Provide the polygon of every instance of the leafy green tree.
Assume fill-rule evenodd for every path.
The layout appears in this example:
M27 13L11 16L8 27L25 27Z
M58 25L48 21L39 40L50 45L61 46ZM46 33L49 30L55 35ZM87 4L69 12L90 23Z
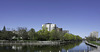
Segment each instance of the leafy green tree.
M67 40L72 40L73 38L73 36L71 34L67 33L64 35L64 39Z
M73 40L77 40L76 37L76 35L72 35L73 37L72 41Z
M48 39L53 40L60 40L60 35L61 35L58 31L54 30L53 29L50 33L50 38Z
M49 38L49 34L50 34L48 30L47 31L47 27L46 29L42 27L42 30L40 30L37 32L38 36L38 40L48 40Z
M76 38L76 40L82 40L82 38L81 37L77 35Z
M34 38L35 34L35 31L32 27L28 32L28 33L30 40L34 39L35 37Z
M95 37L87 37L85 38L89 41L96 41L98 39Z
M62 31L58 31L57 34L59 35L56 35L60 38L58 39L63 41L64 39L64 33Z
M16 35L10 31L6 31L4 34L5 36L3 37L7 40L12 40L12 37Z
M100 38L97 39L100 40Z
M0 31L0 39L3 40L11 40L12 38L15 34L10 31L6 31L6 27L4 26L2 31Z
M78 36L71 34L67 33L64 35L64 39L67 40L72 40L70 41L78 40L82 40L82 38L81 37L77 35Z
M40 35L39 37L38 32L35 32L34 39L35 40L39 40L39 39Z
M0 39L3 40L12 40L12 37L17 35L15 34L10 31L4 31L6 32L1 32L0 35Z
M3 38L3 34L0 30L0 40L4 39Z

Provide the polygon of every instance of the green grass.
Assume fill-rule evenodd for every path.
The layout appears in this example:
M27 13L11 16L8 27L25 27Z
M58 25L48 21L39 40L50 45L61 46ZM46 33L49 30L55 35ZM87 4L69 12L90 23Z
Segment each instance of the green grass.
M90 41L88 42L99 46L100 46L100 43L96 43L96 41Z

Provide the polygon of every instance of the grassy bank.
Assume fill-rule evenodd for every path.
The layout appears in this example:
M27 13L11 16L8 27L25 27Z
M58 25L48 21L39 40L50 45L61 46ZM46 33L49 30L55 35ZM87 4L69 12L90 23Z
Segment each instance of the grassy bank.
M90 41L88 42L99 46L100 46L100 43L96 43L96 41Z

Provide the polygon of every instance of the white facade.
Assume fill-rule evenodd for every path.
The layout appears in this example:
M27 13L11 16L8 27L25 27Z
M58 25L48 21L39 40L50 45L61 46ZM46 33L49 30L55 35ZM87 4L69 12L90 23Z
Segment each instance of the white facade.
M94 37L98 38L98 32L94 31L90 33L90 37Z
M48 23L44 24L41 26L48 29L48 31L51 31L56 28L56 24Z

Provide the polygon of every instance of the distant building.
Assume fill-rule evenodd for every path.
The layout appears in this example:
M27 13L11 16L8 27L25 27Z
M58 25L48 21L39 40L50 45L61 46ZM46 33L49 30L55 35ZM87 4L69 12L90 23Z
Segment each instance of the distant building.
M90 33L90 37L93 37L98 38L98 32L94 31Z
M69 30L63 30L63 33L69 33Z
M48 23L44 23L46 24L42 24L43 29L44 28L47 28L48 31L56 30L56 31L65 33L69 33L69 30L64 30L61 28L59 28L55 25L57 24Z
M53 31L51 30L56 29L56 24L48 23L42 25L43 28L47 28L48 30L49 31Z
M62 31L62 28L60 28L56 27L57 32L58 31Z

